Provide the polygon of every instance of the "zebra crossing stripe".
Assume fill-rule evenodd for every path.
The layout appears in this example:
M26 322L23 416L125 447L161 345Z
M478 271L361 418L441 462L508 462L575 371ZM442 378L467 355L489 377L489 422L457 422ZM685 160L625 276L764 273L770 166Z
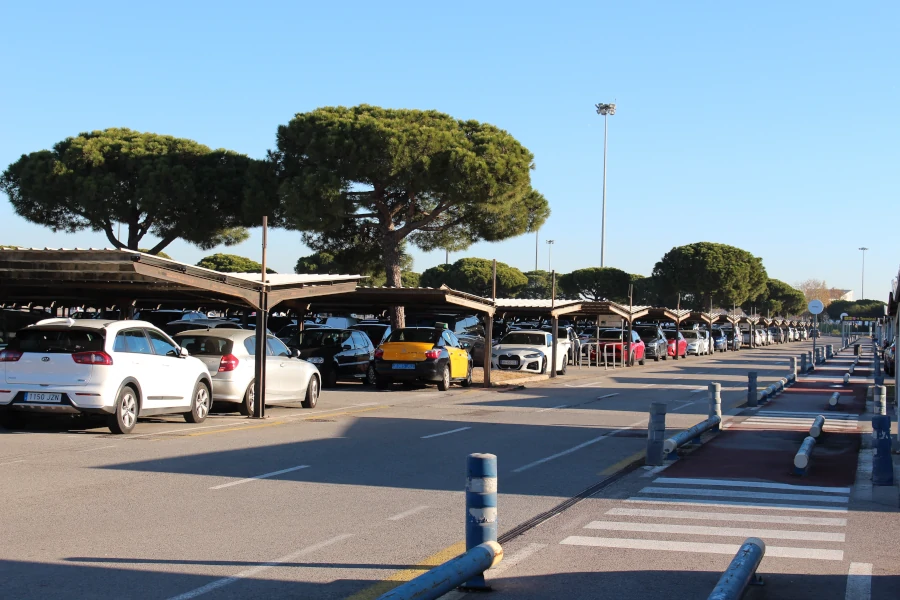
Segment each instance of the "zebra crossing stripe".
M692 478L658 477L652 483L657 484L698 485L714 486L737 487L760 488L790 490L820 492L842 494L850 494L852 488L848 487L804 486L793 484L788 484L769 482Z
M833 507L772 503L765 503L719 500L715 501L705 501L701 499L666 498L632 497L623 501L627 503L637 503L666 504L670 503L694 506L727 508L732 507L741 507L765 510L788 510L845 513L849 510L845 507Z
M741 546L740 544L725 544L673 541L644 539L610 538L600 538L584 536L569 536L559 543L568 545L645 550L660 550L674 552L704 553L733 555L737 553ZM836 550L796 547L766 546L766 557L795 558L839 561L843 560L844 551Z
M757 537L765 539L772 539L829 542L845 542L845 534L832 532L799 531L755 528L720 527L653 523L622 522L612 521L594 521L585 526L585 529L592 529L608 531L669 534L684 535L702 535L718 537Z
M645 487L638 493L647 494L666 494L696 496L719 497L749 498L763 500L792 500L812 502L835 503L849 503L849 497L838 497L813 494L790 494L746 491L738 490L722 490L693 488L683 489L652 487Z
M658 518L667 518L692 520L740 522L749 522L775 524L829 526L844 527L847 523L847 519L826 517L813 517L734 513L711 512L651 509L613 508L604 514L611 516L628 516Z
M823 412L793 411L760 411L756 414L776 417L781 416L799 416L803 417L808 416L814 418ZM828 418L847 418L858 419L860 415L848 413L828 413Z

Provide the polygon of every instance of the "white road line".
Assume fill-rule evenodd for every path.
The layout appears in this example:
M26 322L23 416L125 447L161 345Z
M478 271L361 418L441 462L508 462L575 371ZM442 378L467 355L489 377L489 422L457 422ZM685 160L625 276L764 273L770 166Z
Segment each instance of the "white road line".
M632 497L623 501L629 503L670 504L670 503L693 506L710 507L721 507L725 508L736 507L749 508L765 510L786 510L809 511L836 513L845 513L849 510L845 507L820 507L808 505L796 505L773 503L763 503L732 501L705 501L698 499L666 498L655 499L648 497Z
M5 465L20 463L25 462L25 459L18 459L20 460L16 460L0 463L0 466Z
M570 406L566 404L562 404L560 405L559 405L547 408L541 409L535 412L539 413L562 408L564 408Z
M107 445L109 446L104 446L85 449L76 451L80 453L93 451L98 450L107 449L116 447L116 445Z
M498 575L520 563L541 550L547 546L546 544L534 543L530 543L508 557L504 557L502 562L488 571L487 573L494 576Z
M438 437L455 433L471 429L471 427L464 427L429 435L423 436L422 435L421 439L428 439Z
M751 420L759 422L773 422L796 423L808 423L812 422L816 419L812 417L774 417L758 414L753 416ZM826 421L834 424L847 426L857 424L858 420L854 418L840 419L834 419L826 418Z
M847 584L845 595L845 600L871 600L871 582L873 569L873 565L868 563L851 563L849 568Z
M845 542L845 534L829 532L799 531L753 528L742 528L684 525L672 524L600 521L594 521L585 526L585 529L594 529L598 530L689 535L702 535L718 537L758 537L768 539L798 540L805 541L834 542Z
M710 479L696 478L698 479L679 478L662 477L655 479L653 483L684 485L703 485L712 486L762 488L821 492L843 494L849 494L851 491L851 487L800 486L802 485L750 481Z
M171 598L168 600L190 600L243 579L253 577L265 571L296 559L300 557L317 551L328 546L350 538L354 534L342 534L314 545L302 549L270 562L264 563L250 569L240 572L233 576L219 579L199 588Z
M719 490L695 488L681 489L658 487L645 487L638 493L649 494L664 494L735 498L750 498L764 500L794 500L810 502L841 503L849 503L849 497L840 497L809 494L787 494L743 491L739 490Z
M563 451L527 464L523 466L513 470L513 473L519 473L539 465L572 453L601 441L620 432L629 430L633 427L644 423L645 419L642 420L625 427L614 430L573 447Z
M690 394L694 394L708 391L707 388L698 388L691 391Z
M673 411L678 410L694 404L697 403L693 401L691 402L687 402L680 405L674 408Z
M648 388L656 386L658 384L654 384L652 383L650 384L648 384L640 387L644 388Z
M719 544L643 539L601 538L578 536L570 536L561 541L560 544L582 546L647 550L661 550L673 552L685 552L733 555L737 553L741 546L740 544ZM843 561L843 551L810 548L766 546L766 557L796 558Z
M748 522L779 524L829 526L846 526L847 519L839 518L790 516L737 513L728 513L670 510L643 509L613 508L604 514L614 516L637 516L697 520Z
M604 399L609 398L620 395L619 393L611 393L601 396L600 396L596 399Z
M586 383L574 385L572 384L565 384L567 388L568 387L575 388L586 387L600 383L604 380L600 379L597 379L599 380L594 380Z
M393 521L397 521L421 512L429 508L428 506L422 505L424 506L419 506L401 513L391 516L386 520Z
M662 465L651 468L644 473L640 476L647 478L651 477L667 468L670 465Z
M817 412L791 411L759 411L758 415L779 416L809 416L813 417L820 415L824 415L829 418L845 417L859 418L858 414L844 413Z
M208 488L211 490L217 490L258 480L268 478L282 474L303 469L309 468L309 465L302 465L268 473L223 484Z

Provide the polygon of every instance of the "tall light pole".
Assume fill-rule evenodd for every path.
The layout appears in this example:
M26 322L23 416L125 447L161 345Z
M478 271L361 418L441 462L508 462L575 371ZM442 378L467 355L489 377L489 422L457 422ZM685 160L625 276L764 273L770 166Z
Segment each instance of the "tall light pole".
M595 105L597 113L604 116L604 143L603 166L602 214L601 227L601 255L600 266L605 267L605 231L606 209L606 188L607 160L607 143L608 121L608 115L615 115L616 103L606 104L601 103Z
M548 246L548 272L552 272L552 245L556 242L553 240L547 240L546 242Z
M862 251L862 265L861 288L861 294L860 301L865 299L864 289L865 271L865 252L869 249L866 247L860 247L859 250Z
M535 271L538 271L538 265L539 243L539 231L540 230L536 231L535 248Z

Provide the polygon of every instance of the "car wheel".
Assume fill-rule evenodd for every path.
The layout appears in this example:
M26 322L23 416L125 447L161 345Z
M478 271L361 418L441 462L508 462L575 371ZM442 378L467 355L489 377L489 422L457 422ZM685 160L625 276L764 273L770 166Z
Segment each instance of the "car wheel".
M253 415L255 400L255 391L254 382L251 382L248 387L241 403L239 407L240 414L244 416L251 416Z
M644 355L641 360L640 358L639 364L643 367L646 363L646 355Z
M313 375L308 384L305 397L301 403L302 407L311 409L316 407L319 395L319 381L317 376Z
M546 357L544 357L540 373L541 375L546 374L547 374L548 368L548 363Z
M190 423L202 423L206 418L209 413L212 402L209 389L204 382L198 382L194 390L192 397L192 402L191 411L184 414L185 420Z
M366 385L374 385L376 382L376 373L374 367L371 363L368 367L365 378L364 377L363 383Z
M445 365L442 370L441 374L441 378L438 382L437 386L440 391L445 391L449 390L450 386L450 376L449 367Z
M115 405L115 412L109 416L108 428L115 434L125 434L129 433L134 429L139 409L137 395L134 389L129 386L125 386L119 393Z
M565 360L564 362L561 369L557 371L557 375L566 375L567 371L567 363Z
M389 378L376 375L375 387L379 390L386 390L390 389L392 382Z
M323 374L324 382L324 387L331 388L337 386L337 372L335 367L325 369Z
M657 362L660 360L660 356L658 354L654 356L654 361Z
M468 367L468 371L467 376L461 383L461 387L467 388L471 386L472 382L473 366L470 364Z

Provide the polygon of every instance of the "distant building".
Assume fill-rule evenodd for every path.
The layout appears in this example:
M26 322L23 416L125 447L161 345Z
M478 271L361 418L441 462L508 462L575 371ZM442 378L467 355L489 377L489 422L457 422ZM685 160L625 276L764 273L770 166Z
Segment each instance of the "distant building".
M829 301L832 302L840 300L847 301L854 301L854 291L834 288L830 288L828 292Z

